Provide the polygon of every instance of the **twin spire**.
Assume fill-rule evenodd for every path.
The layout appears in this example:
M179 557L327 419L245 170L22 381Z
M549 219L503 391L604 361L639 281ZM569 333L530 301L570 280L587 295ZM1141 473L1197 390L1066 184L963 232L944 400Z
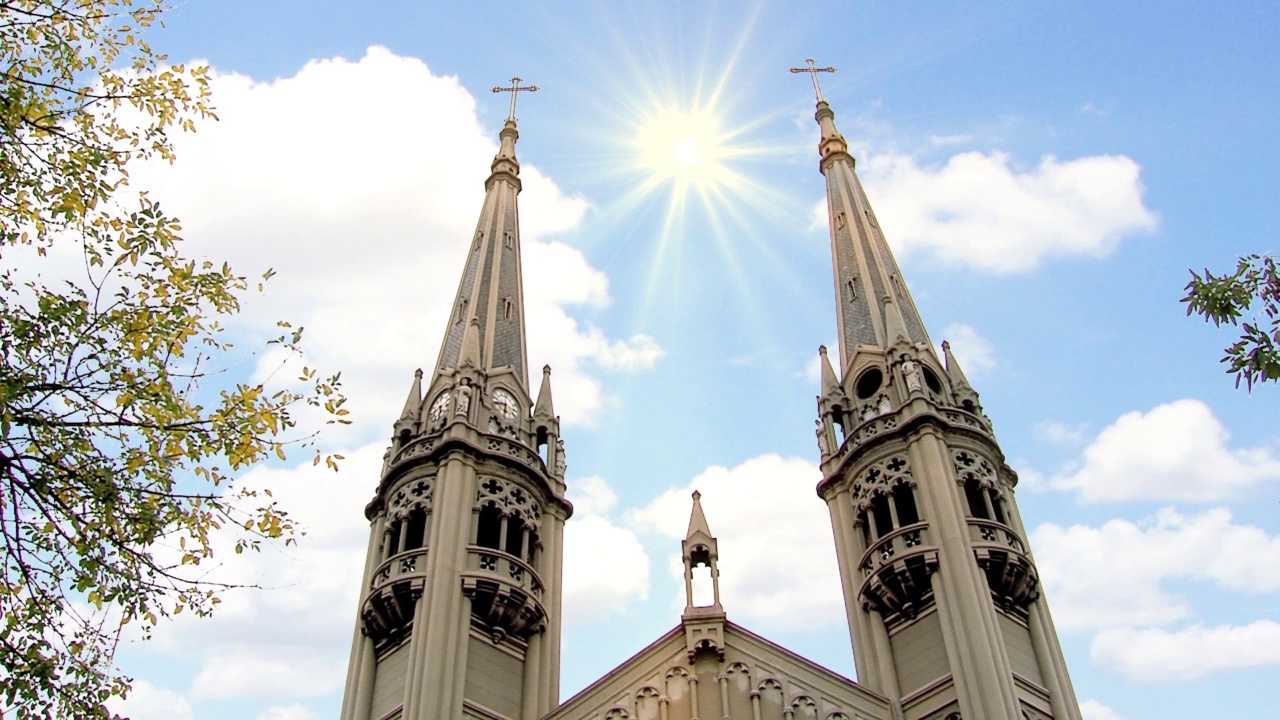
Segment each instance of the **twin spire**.
M499 134L500 147L491 164L491 172L485 183L486 195L460 282L435 371L437 375L468 365L486 373L508 368L523 391L529 391L522 285L519 223L517 197L522 188L515 148L519 136L514 116L508 118ZM516 77L512 90L514 107L515 90L531 90L537 87L521 88Z
M841 373L846 372L859 345L886 350L903 340L908 344L930 344L926 330L856 173L854 157L848 153L848 144L835 126L834 113L818 89L815 118L820 128L819 150L821 171L826 178L829 218L837 299L837 314Z

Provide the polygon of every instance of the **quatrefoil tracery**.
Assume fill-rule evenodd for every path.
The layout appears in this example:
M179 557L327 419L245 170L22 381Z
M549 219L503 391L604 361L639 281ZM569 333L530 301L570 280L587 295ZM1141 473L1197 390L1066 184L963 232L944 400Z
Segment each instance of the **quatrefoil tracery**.
M860 479L852 484L851 499L857 511L864 511L876 496L891 494L895 485L904 484L914 487L916 482L906 458L901 455L894 455L877 462L865 471Z
M406 519L414 509L421 509L426 512L431 512L433 499L433 485L431 477L417 480L411 486L402 487L393 494L388 504L390 508L389 517L393 521Z
M953 450L953 466L956 473L957 481L962 484L971 480L975 481L981 486L994 489L998 487L997 477L993 463L984 456L966 449Z
M476 503L477 507L492 505L500 508L504 514L519 517L527 522L536 523L540 520L542 511L538 503L523 489L518 486L511 485L497 478L489 477L483 480L477 492Z

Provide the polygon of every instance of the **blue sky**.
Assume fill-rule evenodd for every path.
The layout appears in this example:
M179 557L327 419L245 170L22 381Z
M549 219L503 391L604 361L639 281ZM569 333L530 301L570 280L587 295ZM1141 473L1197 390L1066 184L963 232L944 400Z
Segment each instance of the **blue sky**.
M367 526L362 519L387 435L416 367L432 368L507 101L488 90L517 74L542 89L520 98L521 215L532 368L551 362L578 512L568 528L564 698L675 625L681 600L672 567L695 485L720 544L729 618L842 673L854 674L825 510L815 494L816 347L837 337L810 83L785 71L811 57L840 69L822 85L934 341L951 340L1022 482L1017 493L1079 697L1092 720L1243 714L1279 702L1280 438L1275 387L1238 392L1216 362L1231 336L1186 316L1179 302L1190 268L1228 269L1240 253L1275 251L1277 142L1280 8L1264 3L836 3L471 3L186 0L150 40L177 61L208 60L221 120L179 140L179 163L137 173L183 220L193 253L230 259L240 272L278 271L271 288L241 319L247 346L281 316L306 325L314 364L344 371L356 425L322 441L350 458L336 477L287 463L256 471L244 482L272 482L311 531L299 548L227 563L227 576L271 589L232 594L215 619L169 625L148 645L129 644L119 659L139 681L132 716L303 720L337 715ZM669 177L668 140L700 136L702 164Z

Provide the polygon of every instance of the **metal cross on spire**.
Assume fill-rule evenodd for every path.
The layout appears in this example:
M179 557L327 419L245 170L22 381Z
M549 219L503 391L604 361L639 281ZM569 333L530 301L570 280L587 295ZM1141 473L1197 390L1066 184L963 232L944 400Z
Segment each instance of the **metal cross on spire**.
M492 88L492 93L511 92L511 100L508 120L512 121L516 120L515 114L517 95L519 91L524 91L535 92L540 89L535 85L521 87L522 78L514 77L511 79L512 87L496 87Z
M793 74L805 72L811 75L817 102L825 102L822 94L817 74L821 72L828 72L832 73L836 72L836 68L830 66L823 68L817 68L814 59L808 58L806 61L808 68L801 68L793 67L788 70Z

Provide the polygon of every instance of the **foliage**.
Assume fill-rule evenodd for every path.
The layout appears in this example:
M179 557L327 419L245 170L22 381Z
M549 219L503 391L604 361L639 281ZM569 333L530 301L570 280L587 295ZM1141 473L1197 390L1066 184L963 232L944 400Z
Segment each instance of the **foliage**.
M1188 294L1182 300L1187 306L1188 315L1196 313L1220 327L1224 323L1243 328L1239 340L1227 347L1221 362L1228 364L1227 373L1236 375L1236 387L1243 380L1250 391L1255 382L1280 381L1280 274L1274 257L1254 254L1239 258L1235 273L1216 276L1206 269L1203 276L1192 272L1192 279L1185 288ZM1255 314L1250 322L1241 319L1252 310L1260 310L1262 320Z
M268 495L237 487L233 476L267 457L284 458L288 444L309 445L315 436L296 429L304 411L330 422L346 422L338 381L305 369L297 390L215 381L234 360L220 322L237 312L250 283L226 266L183 257L179 223L145 195L128 188L130 162L173 160L170 132L194 130L196 120L213 118L205 69L171 66L148 46L143 33L159 23L160 0L0 0L0 283L0 615L0 716L7 707L18 718L111 716L103 701L128 691L128 681L113 664L114 649L126 627L143 638L165 617L184 612L207 615L224 587L206 578L219 534L233 534L235 552L257 548L261 539L289 541L298 530ZM301 333L281 322L284 334L271 343L296 354Z

